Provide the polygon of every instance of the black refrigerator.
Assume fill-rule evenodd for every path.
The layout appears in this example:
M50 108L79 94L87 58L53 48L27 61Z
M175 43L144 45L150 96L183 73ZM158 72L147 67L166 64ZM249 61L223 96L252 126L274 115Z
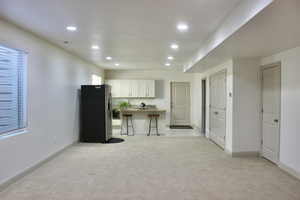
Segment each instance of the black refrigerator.
M105 143L109 141L112 137L112 109L111 87L108 85L82 85L81 88L80 116L80 141L82 142L101 143Z

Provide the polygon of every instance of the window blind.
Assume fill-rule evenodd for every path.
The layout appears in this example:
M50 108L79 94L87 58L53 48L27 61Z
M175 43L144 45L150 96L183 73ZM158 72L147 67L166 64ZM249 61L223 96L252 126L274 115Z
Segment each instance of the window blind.
M0 134L4 134L12 131L20 129L25 128L26 124L26 102L25 95L25 71L26 57L27 57L25 52L5 47L0 45Z

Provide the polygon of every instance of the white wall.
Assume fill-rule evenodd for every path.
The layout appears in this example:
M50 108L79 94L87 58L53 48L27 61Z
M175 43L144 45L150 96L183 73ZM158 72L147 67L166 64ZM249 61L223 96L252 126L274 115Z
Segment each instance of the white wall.
M201 119L202 107L202 83L201 74L199 73L193 73L193 86L191 91L192 93L192 109L193 107L192 117L193 125L197 128L199 132L201 132L202 118Z
M4 21L0 21L0 44L5 46L24 50L28 52L28 124L27 133L0 139L0 184L23 172L27 169L42 161L72 143L78 140L78 100L79 102L78 90L81 84L90 84L92 74L104 75L104 71L95 66L85 62L77 57L43 40Z
M207 101L206 110L206 136L209 137L209 116L209 108L210 110L209 104L210 100L209 95L210 97L209 90L210 86L209 81L210 76L211 76L216 73L223 70L226 70L227 80L226 84L227 92L227 96L226 103L227 101L226 120L226 139L225 150L231 153L232 151L232 116L233 98L228 94L233 93L233 62L234 61L230 60L223 63L208 70L202 73L197 76L198 82L199 83L200 83L199 89L201 93L201 90L201 80L206 78L207 82L206 83L207 87L206 91L207 91L206 103ZM199 123L200 128L201 126L201 117L202 119L201 112L203 112L199 109L198 115L194 116L199 120L195 120ZM201 98L201 94L200 93L199 103L201 107L202 102Z
M106 79L149 79L156 80L156 99L142 99L130 100L130 103L134 105L138 105L142 102L149 104L157 105L158 108L167 110L166 115L164 119L160 124L160 128L165 129L169 125L170 121L170 85L171 81L185 82L189 82L191 87L191 121L192 125L195 125L194 110L193 105L195 105L194 90L194 74L179 72L180 71L158 70L106 70ZM201 92L201 90L198 91Z
M284 165L300 174L300 158L299 154L300 150L300 109L300 57L300 47L298 47L262 59L262 65L271 64L277 62L281 62L282 67L281 72L282 83L281 104L281 126L280 149L280 162Z
M250 153L254 152L256 153L260 152L261 148L261 122L260 118L261 104L261 96L260 63L260 59L234 59L233 64L234 65L233 70L234 83L233 90L234 97L233 110L233 145L232 143L233 152L245 152Z
M260 126L260 99L261 101L260 92L260 63L258 59L233 59L235 60L230 60L217 66L213 67L198 75L197 79L200 84L202 79L206 78L207 82L207 96L206 103L207 101L206 110L206 136L209 137L209 108L210 110L209 103L210 102L209 95L209 91L210 87L209 82L210 76L222 70L226 70L227 80L226 84L227 90L227 95L226 99L227 103L226 114L226 139L225 150L230 153L260 152L261 133ZM201 111L196 114L195 118L201 128ZM201 104L201 93L200 95L200 106ZM199 89L201 92L201 87Z

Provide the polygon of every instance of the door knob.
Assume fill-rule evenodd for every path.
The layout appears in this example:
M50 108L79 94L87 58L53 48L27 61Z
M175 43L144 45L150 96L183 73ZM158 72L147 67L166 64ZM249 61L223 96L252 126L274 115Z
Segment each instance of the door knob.
M214 112L215 116L216 115L220 114L218 112Z
M275 119L274 122L277 123L280 121L277 119Z

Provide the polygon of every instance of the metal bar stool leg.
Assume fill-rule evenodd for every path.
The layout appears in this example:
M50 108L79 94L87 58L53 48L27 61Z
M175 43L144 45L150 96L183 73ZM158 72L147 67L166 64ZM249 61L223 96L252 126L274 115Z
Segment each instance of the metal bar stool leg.
M131 116L131 120L132 132L132 136L136 135L135 134L133 122L133 120Z
M128 122L128 120L129 122L128 117L126 117L126 132L128 137L129 133L129 126Z
M149 125L149 129L147 137L148 136L150 136L151 132L151 127L152 117L150 117Z
M155 117L156 125L156 130L157 136L159 136L158 129L158 117Z
M124 126L123 122L124 124L123 119L122 117L121 126L120 134L122 137L123 133L123 127Z

